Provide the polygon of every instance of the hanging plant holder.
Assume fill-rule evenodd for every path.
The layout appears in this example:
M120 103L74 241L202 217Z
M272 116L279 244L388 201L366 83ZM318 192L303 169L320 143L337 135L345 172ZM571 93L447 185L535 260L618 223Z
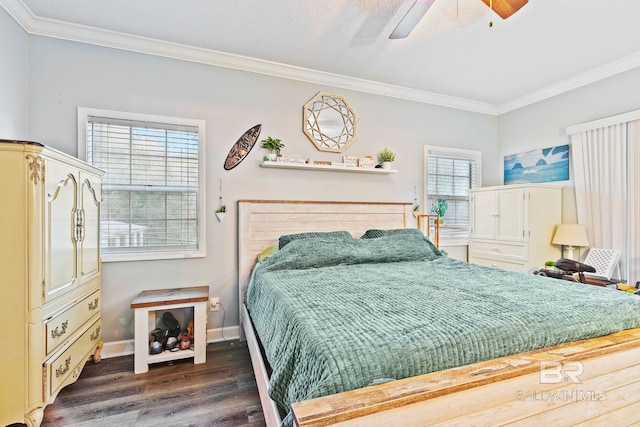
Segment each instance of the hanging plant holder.
M219 222L222 222L225 216L226 210L226 206L223 201L222 194L222 179L220 179L220 191L218 207L215 212L215 215Z

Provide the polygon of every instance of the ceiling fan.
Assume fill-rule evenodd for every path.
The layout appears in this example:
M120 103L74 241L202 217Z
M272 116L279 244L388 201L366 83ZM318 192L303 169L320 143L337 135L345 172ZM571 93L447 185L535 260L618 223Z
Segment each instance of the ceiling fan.
M422 18L436 0L416 0L393 31L389 36L390 39L395 39L406 38L409 34ZM529 2L527 0L481 0L503 19L508 18Z

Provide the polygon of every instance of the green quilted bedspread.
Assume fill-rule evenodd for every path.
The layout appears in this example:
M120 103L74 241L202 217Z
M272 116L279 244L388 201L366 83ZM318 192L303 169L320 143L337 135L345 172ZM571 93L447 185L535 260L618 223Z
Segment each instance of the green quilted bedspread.
M425 238L403 235L366 240L334 241L315 239L294 241L256 267L247 295L247 306L271 367L270 394L285 412L289 412L291 403L396 379L404 378L571 341L599 336L630 328L640 327L640 297L623 292L576 283L482 267L440 256Z

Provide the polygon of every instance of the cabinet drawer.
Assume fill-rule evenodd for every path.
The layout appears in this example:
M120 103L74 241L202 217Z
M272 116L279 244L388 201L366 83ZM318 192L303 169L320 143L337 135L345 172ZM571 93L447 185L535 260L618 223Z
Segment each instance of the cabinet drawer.
M61 313L52 319L45 325L46 341L46 354L49 354L63 343L88 320L97 313L100 313L100 291L98 290L80 301L67 310Z
M477 257L469 256L469 262L488 267L497 268L505 270L514 272L527 273L527 264L520 262L511 262L493 259Z
M98 319L75 341L65 351L45 362L45 368L49 384L49 394L46 398L57 393L58 389L67 384L67 380L73 373L73 381L75 381L85 363L90 352L101 338L101 320Z
M523 244L513 244L491 241L471 241L469 244L469 253L472 255L494 258L498 258L527 261L527 247Z

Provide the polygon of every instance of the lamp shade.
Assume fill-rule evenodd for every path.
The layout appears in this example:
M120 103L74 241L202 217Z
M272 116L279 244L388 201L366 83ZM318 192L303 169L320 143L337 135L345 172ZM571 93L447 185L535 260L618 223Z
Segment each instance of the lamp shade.
M588 237L584 226L577 224L559 224L556 230L551 243L553 244L567 246L567 258L574 259L574 247L580 247L589 246Z
M559 224L557 228L552 240L552 244L569 246L580 247L584 247L589 246L589 243L586 229L583 225L577 224Z

